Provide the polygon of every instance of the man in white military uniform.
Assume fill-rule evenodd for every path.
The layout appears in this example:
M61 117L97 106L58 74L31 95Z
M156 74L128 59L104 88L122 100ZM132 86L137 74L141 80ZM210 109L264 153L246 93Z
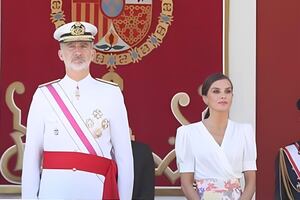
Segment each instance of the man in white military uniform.
M89 69L90 64L95 54L93 47L93 41L98 29L91 24L84 22L72 22L59 27L54 33L54 38L60 42L59 58L65 63L66 76L62 79L39 86L33 97L27 121L27 128L22 177L22 198L29 199L39 198L44 199L121 199L128 200L132 198L133 184L133 162L127 114L122 94L118 86L112 83L92 78Z

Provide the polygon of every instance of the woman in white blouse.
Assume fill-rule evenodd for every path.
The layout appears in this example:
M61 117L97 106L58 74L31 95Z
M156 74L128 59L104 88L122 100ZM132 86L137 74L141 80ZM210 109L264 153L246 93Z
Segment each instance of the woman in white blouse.
M238 199L245 200L250 200L255 192L256 178L256 150L255 135L251 125L238 123L230 120L228 116L232 101L233 93L233 88L232 83L228 77L220 73L214 74L208 77L203 84L201 93L202 93L203 100L208 107L208 109L203 120L199 122L184 126L179 127L177 131L175 148L178 168L180 172L182 190L187 198L191 200L208 199L212 199L216 200L227 199L234 200ZM245 180L245 186L242 191L240 184L240 180L244 174ZM193 188L196 184L196 190Z

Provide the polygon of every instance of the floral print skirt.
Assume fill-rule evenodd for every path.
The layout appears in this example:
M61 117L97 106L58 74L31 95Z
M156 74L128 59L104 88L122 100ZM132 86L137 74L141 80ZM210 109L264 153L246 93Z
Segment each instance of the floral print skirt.
M196 180L197 190L201 200L239 200L241 196L242 192L239 180L237 179L222 180L220 179L199 179L201 180Z

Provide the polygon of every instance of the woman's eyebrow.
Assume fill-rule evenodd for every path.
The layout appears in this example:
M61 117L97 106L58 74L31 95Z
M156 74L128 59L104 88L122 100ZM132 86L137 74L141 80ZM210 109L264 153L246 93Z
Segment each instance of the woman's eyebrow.
M215 87L210 88L213 89L220 89L222 88ZM230 87L224 88L225 89L232 89L231 85Z

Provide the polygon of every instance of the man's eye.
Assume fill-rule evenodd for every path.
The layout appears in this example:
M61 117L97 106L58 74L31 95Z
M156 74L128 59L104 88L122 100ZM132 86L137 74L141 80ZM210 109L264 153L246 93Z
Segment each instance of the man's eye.
M218 92L219 94L219 90L213 90L212 92L217 94Z

